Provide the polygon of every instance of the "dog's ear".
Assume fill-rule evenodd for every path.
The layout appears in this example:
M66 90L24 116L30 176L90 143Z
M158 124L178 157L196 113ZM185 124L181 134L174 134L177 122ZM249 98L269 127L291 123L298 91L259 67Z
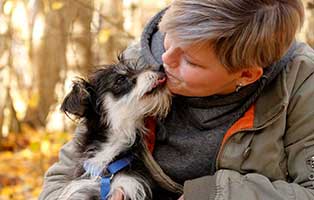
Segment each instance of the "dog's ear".
M67 114L71 114L75 115L79 117L83 117L86 115L86 111L92 106L92 100L91 87L88 82L82 79L81 79L74 82L71 92L66 96L61 106L61 110Z

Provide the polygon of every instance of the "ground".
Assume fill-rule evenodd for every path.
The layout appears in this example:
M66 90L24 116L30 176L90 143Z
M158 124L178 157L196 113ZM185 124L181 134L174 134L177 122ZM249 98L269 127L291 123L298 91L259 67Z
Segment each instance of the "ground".
M60 132L48 133L44 131L36 131L28 127L23 127L23 133L17 134L11 133L8 137L2 138L0 144L1 148L0 155L0 200L32 200L38 199L38 195L40 194L42 187L44 174L48 167L58 160L58 153L62 145L71 139L71 134L64 132Z

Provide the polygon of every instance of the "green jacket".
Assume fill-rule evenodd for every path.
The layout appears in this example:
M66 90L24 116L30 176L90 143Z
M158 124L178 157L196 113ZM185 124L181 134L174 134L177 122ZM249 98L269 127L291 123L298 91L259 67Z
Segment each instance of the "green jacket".
M167 176L153 159L148 150L143 153L144 159L155 179L165 188L174 192L184 192L185 200L262 200L266 199L277 200L314 200L314 74L314 51L307 45L301 43L287 66L281 73L264 91L257 101L242 118L237 121L226 134L224 141L217 158L217 171L214 176L207 176L185 182L184 187L174 182ZM74 149L72 140L61 149L58 162L47 171L42 192L39 198L47 200L57 199L62 190L69 182L68 178L76 165L78 155ZM126 50L124 54L127 58L137 58L139 54L139 45L134 45Z

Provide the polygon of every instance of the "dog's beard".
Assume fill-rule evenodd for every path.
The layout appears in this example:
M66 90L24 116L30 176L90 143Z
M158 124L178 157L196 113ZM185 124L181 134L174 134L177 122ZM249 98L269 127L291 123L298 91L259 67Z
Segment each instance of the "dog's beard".
M124 73L133 79L126 79L119 84L114 80L122 74L110 69L108 70L101 70L93 77L94 79L87 84L79 85L88 92L95 93L87 98L82 100L81 90L74 90L72 95L65 104L65 111L77 111L77 106L75 106L77 102L81 103L85 110L78 112L80 117L86 116L86 123L97 119L98 128L96 129L106 140L96 140L84 147L87 152L89 148L93 151L83 153L84 157L84 165L86 162L88 167L93 167L88 171L93 178L94 174L99 175L115 157L129 149L135 142L138 134L145 134L146 132L144 121L145 118L150 116L155 117L165 117L169 110L171 102L171 95L167 88L163 85L165 81L159 73L147 70L131 75L126 72ZM150 196L150 186L146 184L144 179L136 179L126 176L129 181L127 185L125 184L126 180L114 177L112 187L112 192L117 188L123 187L127 197L131 197L135 199L143 199L146 195ZM74 184L69 187L70 196L82 188L83 192L84 184L81 188ZM95 126L88 126L89 139L93 139ZM86 102L92 104L97 101L95 106L90 107L86 106ZM94 98L92 97L97 97L96 101L86 101ZM95 144L101 141L105 141L96 147ZM86 112L95 109L100 109L95 112ZM144 187L148 189L148 193L144 191ZM86 196L90 193L86 191ZM95 87L93 90L89 87ZM87 141L88 137L84 137Z
M165 77L160 75L158 72L148 71L143 71L138 75L135 86L122 96L115 96L109 92L104 93L101 97L101 104L103 111L103 115L100 120L109 128L106 132L107 139L106 143L102 144L99 150L92 159L88 159L92 166L97 166L97 168L104 168L111 162L113 158L131 147L135 143L137 136L143 137L147 131L144 122L146 117L164 117L170 108L171 100L171 95L167 88L163 85L165 81ZM94 173L98 173L97 169Z
M137 129L145 133L144 118L149 116L162 118L166 116L170 108L171 100L171 95L168 89L164 86L158 86L158 79L159 77L157 73L152 71L145 71L138 76L136 85L129 93L118 99L114 98L113 96L108 94L104 97L103 106L106 110L107 117L106 118L108 125L113 129L115 133L120 133L126 136L120 138L128 138L128 144L131 145L134 143L136 137L135 133Z

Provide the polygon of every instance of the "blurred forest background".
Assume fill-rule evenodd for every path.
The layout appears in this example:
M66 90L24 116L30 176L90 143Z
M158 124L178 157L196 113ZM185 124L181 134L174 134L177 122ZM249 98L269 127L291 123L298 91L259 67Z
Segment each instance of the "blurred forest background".
M50 165L57 161L58 152L61 146L71 138L75 123L67 118L64 114L59 111L60 102L71 88L71 82L75 76L84 76L95 66L113 62L121 51L132 43L138 41L144 25L154 14L169 4L170 0L0 0L0 200L17 199L37 199L41 189L44 173Z
M84 76L95 66L113 62L121 50L133 43L138 41L143 27L152 15L169 4L171 0L0 0L0 200L18 199L36 199L41 190L44 173L50 165L57 161L57 155L61 146L71 138L75 123L59 111L60 102L71 88L71 82L76 75ZM314 44L314 0L303 0L306 8L306 21L302 30L298 36L299 40L308 42L313 48Z

